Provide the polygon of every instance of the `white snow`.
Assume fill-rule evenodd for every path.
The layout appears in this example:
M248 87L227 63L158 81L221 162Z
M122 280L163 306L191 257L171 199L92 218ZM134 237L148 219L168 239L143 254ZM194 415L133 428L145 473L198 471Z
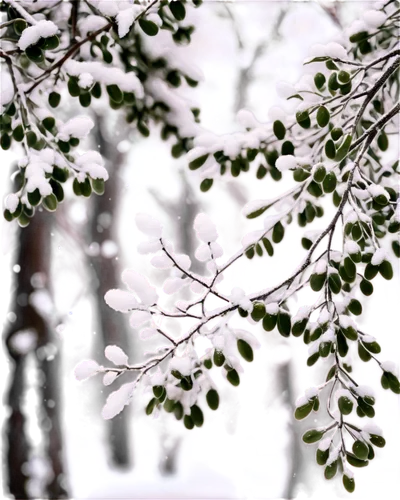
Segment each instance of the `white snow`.
M275 315L278 314L279 311L279 307L278 303L270 303L266 305L266 312L271 315Z
M121 39L128 34L133 23L135 19L141 10L139 6L135 5L127 9L123 10L116 15L116 20L118 27L118 35ZM105 3L107 2L102 2Z
M154 240L150 240L143 242L139 243L138 248L138 253L143 255L148 254L155 253L161 250L161 243L158 238Z
M126 269L121 275L122 280L129 288L135 292L144 305L150 306L158 302L158 295L154 287L148 281L147 277L131 269Z
M118 376L119 374L118 372L108 371L103 377L103 384L106 386L108 386L112 384Z
M200 244L198 248L196 249L195 254L196 259L200 261L201 262L205 262L211 259L211 250L208 244Z
M348 239L345 244L344 251L345 249L345 253L350 254L357 254L359 251L360 253L360 248L358 244L355 241Z
M108 396L106 403L103 408L102 413L102 417L107 420L113 418L122 411L125 405L129 404L132 395L136 385L136 382L130 382L132 383L127 383L121 386L121 388L115 391Z
M153 257L152 257L151 261L150 261L153 266L158 269L168 269L172 267L174 265L172 261L168 256L164 254L160 254Z
M99 62L85 62L69 59L65 66L67 73L72 76L79 76L83 73L90 73L95 81L107 85L116 84L123 92L133 92L138 98L142 98L144 94L142 85L140 81L133 72L125 72L121 69L117 67L112 67L112 69L104 64Z
M292 322L294 323L299 322L307 318L309 318L311 310L311 307L309 306L301 306L297 313L296 314L293 318Z
M157 219L152 216L148 214L143 213L139 213L135 215L135 221L136 225L141 232L146 235L152 238L158 238L158 239L162 237L162 228L163 230L161 223Z
M105 357L109 360L114 364L118 366L124 366L128 365L128 357L124 351L119 347L115 345L108 345L105 349Z
M309 400L317 396L319 392L317 387L310 387L306 389L305 394L305 395L307 398Z
M360 385L355 388L355 389L358 394L362 397L367 396L375 397L375 395L374 391L371 386L365 385Z
M362 16L363 19L368 27L375 29L384 24L385 22L387 17L384 12L375 10L367 10L369 11L364 12Z
M277 93L281 98L285 99L297 93L296 92L295 87L291 84L287 82L283 81L279 81L278 83L277 81L276 87Z
M14 94L14 89L11 77L9 73L5 67L3 67L0 73L0 104L2 107L7 105L13 98Z
M58 26L51 21L47 20L41 20L34 25L27 28L23 31L21 36L18 42L18 47L24 51L28 47L37 43L40 38L47 38L54 35L58 32Z
M260 125L260 124L252 112L246 109L241 109L237 114L237 120L245 129L250 128L248 129L254 128Z
M132 293L123 290L117 289L111 289L105 294L104 299L108 306L117 311L125 313L138 306L138 302Z
M85 380L95 375L99 372L103 370L103 367L93 360L87 359L89 360L83 360L78 363L75 368L74 371L75 378L79 381Z
M9 193L5 199L4 205L6 209L7 209L12 213L14 213L17 208L19 203L19 199L17 195L13 193Z
M371 259L371 264L375 266L379 266L383 261L387 259L387 252L385 248L381 248L377 250L376 250Z
M166 280L163 285L163 290L166 294L171 295L178 292L179 291L184 287L190 284L190 281L186 279L176 278L171 277Z
M144 311L136 310L135 312L134 310L130 316L129 322L131 327L135 328L140 326L146 322L151 320L151 315L148 311Z
M379 436L383 436L383 433L381 428L375 424L371 422L369 422L363 426L363 431L367 432L369 434L374 434Z
M327 437L320 441L318 445L318 449L322 451L327 451L330 446L332 441L330 437Z
M78 79L78 83L81 88L86 89L92 86L93 82L93 76L89 73L84 73L80 74Z
M397 375L397 368L394 362L392 361L386 361L381 363L381 369L386 372L392 373L393 375Z
M213 242L218 238L218 234L215 225L209 217L209 216L203 213L201 213L196 216L193 226L197 236L200 240L206 243Z
M59 132L57 136L60 140L67 142L71 137L81 139L87 136L93 127L94 123L90 117L84 115L80 115L70 119L64 124L59 127Z
M291 155L283 155L278 158L275 164L275 166L279 171L283 172L287 170L295 169L297 166L297 160L295 156Z
M174 356L171 360L169 364L169 369L171 370L175 370L179 371L182 375L186 376L191 374L192 364L191 359L188 357L182 357Z
M158 334L157 330L155 328L147 327L140 330L139 334L139 338L142 340L146 340L150 339L154 337Z
M326 55L333 58L343 59L347 59L347 52L343 46L335 42L331 42L326 45L325 50L326 48Z

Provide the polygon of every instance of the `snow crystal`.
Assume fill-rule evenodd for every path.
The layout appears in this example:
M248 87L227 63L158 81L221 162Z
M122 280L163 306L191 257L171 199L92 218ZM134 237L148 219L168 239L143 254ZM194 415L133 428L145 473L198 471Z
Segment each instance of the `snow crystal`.
M396 375L397 371L395 363L392 361L386 361L381 363L381 369L386 372L392 373L392 374Z
M83 360L77 364L74 371L75 378L79 381L85 380L93 376L99 372L103 370L103 367L93 360Z
M278 158L275 164L275 166L278 170L282 172L287 170L294 169L297 167L297 160L295 156L291 155L283 155Z
M110 371L106 373L103 378L103 384L106 386L108 386L112 384L118 376L120 374L117 372Z
M151 320L151 315L148 311L144 311L136 310L137 311L133 311L130 317L129 321L131 328L135 328L140 326L146 322Z
M108 396L106 403L103 408L102 413L102 417L107 420L113 418L122 411L124 407L128 404L132 396L133 392L135 388L136 382L133 382L122 385L121 388L115 391Z
M149 282L146 277L139 273L131 269L128 269L122 272L121 278L124 283L132 290L136 293L143 304L148 306L157 303L158 299L157 293L155 289Z
M141 232L146 235L152 238L162 238L162 226L160 222L155 218L150 215L143 213L138 213L135 217L135 221L136 225Z
M193 226L197 236L200 240L206 243L213 242L218 238L218 234L215 226L211 219L204 213L201 213L196 216Z
M104 299L108 306L117 311L125 313L138 306L138 302L131 292L118 289L111 289L105 294Z
M93 78L91 74L89 73L83 73L79 75L78 83L81 88L86 89L92 86L93 82Z
M23 52L28 47L37 43L40 38L46 38L55 35L58 31L58 26L51 21L47 20L41 20L34 25L27 28L23 31L21 36L18 42L18 46Z
M384 12L375 10L369 10L365 12L364 12L362 16L366 24L371 28L375 29L384 24L386 20L387 17Z
M70 59L65 65L67 73L72 76L78 76L84 73L90 73L95 81L107 85L115 84L119 86L122 91L135 93L138 98L142 98L144 93L142 85L140 81L136 76L134 72L126 72L119 68L114 67L110 71L110 67L98 62L83 62Z
M371 264L375 266L379 266L386 258L387 260L387 254L386 249L382 248L376 250L372 257L371 262Z
M17 195L13 193L12 193L8 195L7 196L4 203L6 209L7 209L12 213L14 213L17 208L19 203L19 199Z
M147 327L140 330L139 335L140 339L143 340L147 340L156 336L158 332L157 331L155 328Z
M117 15L119 11L119 7L117 2L111 2L108 0L103 0L99 2L98 1L97 8L100 12L106 16L108 16L113 17Z
M64 124L59 127L59 132L57 136L60 140L67 142L71 137L81 139L87 136L90 131L93 127L94 123L89 117L84 115L80 115L72 118Z
M116 21L118 25L118 35L121 39L128 34L132 25L140 10L137 6L133 6L129 8L121 11L116 17Z
M115 345L108 345L105 349L105 357L109 360L116 365L122 365L124 366L128 365L128 357L123 350L119 347Z
M326 55L333 58L343 59L347 59L347 52L343 46L335 42L331 42L326 45Z
M180 357L174 356L171 360L169 364L169 369L171 370L175 370L179 371L182 375L186 376L191 374L191 368L192 366L191 359L187 357Z

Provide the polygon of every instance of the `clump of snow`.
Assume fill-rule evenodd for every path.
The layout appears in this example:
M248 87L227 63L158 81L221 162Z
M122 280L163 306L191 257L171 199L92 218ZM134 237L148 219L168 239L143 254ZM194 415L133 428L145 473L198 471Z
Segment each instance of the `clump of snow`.
M285 99L297 93L296 92L295 87L291 84L287 82L283 81L279 81L276 85L276 89L278 94L281 98Z
M359 396L362 397L368 396L375 397L374 391L372 388L372 387L365 385L360 385L355 388L355 389Z
M57 136L60 140L67 142L71 137L79 139L86 137L95 124L89 117L84 115L80 115L72 118L64 124L59 127L59 132Z
M311 311L311 308L308 306L301 306L297 313L293 318L293 323L300 322L305 319L310 317L309 316Z
M11 77L8 71L3 66L0 76L0 106L5 106L13 99L14 93L14 89Z
M70 75L79 77L82 73L89 73L92 77L94 81L107 85L116 84L123 92L133 92L138 98L142 98L144 94L143 88L141 82L136 76L134 72L124 72L121 68L113 67L111 71L108 66L99 62L83 62L70 59L65 65L67 73Z
M135 310L137 311L133 311L130 317L129 323L132 328L135 328L140 326L146 322L151 320L151 315L152 314L147 311Z
M158 252L162 248L159 239L154 239L139 243L138 248L138 253L144 255Z
M160 269L168 269L174 266L173 262L167 255L163 254L159 255L157 255L152 258L150 262L155 268Z
M381 248L377 250L376 250L371 259L371 264L375 266L379 266L383 261L387 259L387 254L386 249L382 248Z
M384 12L375 10L369 10L365 12L364 12L362 16L363 19L367 26L371 28L375 29L384 24L386 20L387 17Z
M93 360L81 360L75 368L74 371L75 378L79 381L85 380L95 375L99 372L103 370L103 367Z
M191 369L192 365L191 360L189 357L182 357L174 356L171 360L169 364L170 371L171 370L175 370L179 371L182 375L186 376L191 374Z
M15 212L17 208L19 203L19 199L17 195L13 193L9 194L8 194L5 200L4 204L6 209L7 209L12 213L14 213Z
M138 306L138 302L132 293L123 290L117 289L111 289L105 294L104 299L108 306L117 311L121 312L126 313Z
M189 280L185 280L185 279L170 277L172 278L169 278L165 281L163 286L163 290L166 294L171 295L178 292L179 291L190 283Z
M105 349L105 357L109 360L116 365L120 366L124 366L128 365L128 357L124 351L119 347L115 345L108 345Z
M116 20L118 27L118 35L121 39L128 34L133 23L135 19L141 10L139 6L134 5L129 8L121 11L116 15ZM107 2L102 2L105 3Z
M341 45L335 42L331 42L326 45L325 50L326 48L326 55L332 58L345 59L347 58L347 53L344 47Z
M344 251L345 249L345 253L352 255L357 253L360 252L360 248L358 244L355 241L348 239L345 244Z
M211 251L210 247L206 244L200 244L198 248L196 249L195 254L196 259L200 261L201 262L205 262L211 259Z
M132 290L136 293L143 304L149 306L154 304L158 302L158 297L157 293L155 289L149 282L147 278L141 274L131 269L128 269L122 272L121 278L124 283Z
M18 42L18 47L23 51L30 46L35 44L42 38L47 38L54 35L58 32L58 26L51 21L47 20L41 20L34 25L27 28L23 31L21 36Z
M112 384L119 375L119 373L117 372L110 371L106 373L103 378L103 384L106 386L108 386Z
M395 363L392 361L386 361L381 363L381 369L386 372L393 373L391 374L396 375L397 371Z
M252 112L246 109L241 109L237 114L237 121L245 128L250 128L248 129L254 128L260 125L260 124Z
M209 216L203 213L201 213L196 216L193 227L199 240L205 243L214 242L218 238L218 234L215 225L209 217Z
M318 391L319 392L317 387L308 387L305 392L305 396L306 396L308 400L310 400L318 395Z
M148 214L142 213L138 213L135 217L135 221L136 225L141 232L146 235L152 238L158 238L158 239L162 237L162 226L160 222L155 218Z
M108 396L106 403L103 408L102 413L102 417L107 420L113 418L122 411L125 405L129 404L131 398L137 382L133 382L122 385L121 388L115 391Z
M147 327L140 330L139 335L140 339L143 340L147 340L156 336L158 332L157 331L155 328Z
M369 434L375 434L373 435L383 436L383 433L381 428L375 424L370 422L365 425L364 424L363 430Z
M328 450L332 442L330 437L326 437L328 438L325 438L319 442L318 447L319 450L324 451Z
M315 264L313 272L318 275L322 275L326 273L327 269L327 262L325 259L321 259Z
M86 89L92 86L93 82L93 76L89 73L83 73L79 75L78 83L81 88Z
M278 170L282 172L288 170L295 169L297 166L297 160L295 156L291 155L281 155L277 160L275 164L275 166Z

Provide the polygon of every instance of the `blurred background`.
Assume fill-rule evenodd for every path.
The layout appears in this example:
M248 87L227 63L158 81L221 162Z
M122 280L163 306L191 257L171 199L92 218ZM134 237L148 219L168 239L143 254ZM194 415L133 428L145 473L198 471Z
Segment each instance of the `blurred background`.
M207 412L204 427L188 431L170 414L163 413L157 419L145 416L143 392L138 391L129 407L111 421L103 421L100 413L108 394L117 387L105 388L97 378L82 384L75 381L72 368L84 357L104 363L104 346L116 343L127 352L132 363L139 361L147 347L121 315L106 306L102 297L108 289L120 286L120 271L131 267L148 275L154 283L162 283L163 272L156 272L136 249L141 239L132 219L137 211L147 212L159 218L179 251L190 254L197 245L192 227L195 214L204 211L216 221L227 258L239 248L243 234L261 226L260 220L248 221L240 213L245 202L266 197L285 190L285 182L257 181L251 173L237 179L218 181L208 193L200 193L198 179L190 175L184 159L174 160L170 154L170 144L161 141L156 127L148 140L131 130L119 113L104 105L91 111L96 124L93 144L105 156L110 176L104 196L81 200L69 195L56 214L39 213L25 230L1 220L1 311L4 327L0 367L4 392L1 411L3 459L3 486L6 497L10 488L21 498L121 499L126 498L245 499L312 498L394 498L400 490L400 399L380 390L378 367L353 360L357 379L374 387L378 398L376 423L384 429L387 444L368 469L356 470L356 493L346 495L339 480L325 482L322 471L313 460L315 448L300 444L301 435L313 422L294 422L294 401L305 388L323 382L326 372L317 366L306 368L307 347L298 339L285 340L276 333L268 334L257 324L252 329L262 344L253 363L248 366L237 389L218 379L221 401L219 412ZM302 64L311 45L340 39L342 28L374 4L360 1L327 2L241 1L227 3L208 1L190 16L196 29L191 46L177 49L181 58L197 65L205 76L198 88L181 90L201 108L201 126L218 134L240 130L235 116L242 107L251 110L260 121L269 121L268 108L282 104L274 88L279 79L295 83L302 73ZM292 225L276 256L238 263L229 270L222 287L227 290L240 285L247 293L275 284L306 255L300 244L301 230ZM398 306L400 287L396 265L396 278L390 282L374 281L376 292L368 301L362 320L366 332L377 337L382 347L381 360L390 359L399 364L400 343ZM10 191L9 174L19 152L2 152L1 195ZM70 100L72 108L63 110L69 116L83 112ZM329 220L329 209L324 219L314 223L316 229ZM322 410L315 420L316 425L325 422Z

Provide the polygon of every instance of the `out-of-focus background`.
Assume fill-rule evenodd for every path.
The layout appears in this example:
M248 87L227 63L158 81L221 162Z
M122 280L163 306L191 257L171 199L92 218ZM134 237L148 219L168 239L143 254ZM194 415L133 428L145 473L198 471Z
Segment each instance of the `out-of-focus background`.
M356 492L348 496L338 481L326 482L313 457L316 448L302 445L299 437L313 422L293 422L293 402L306 387L322 382L326 374L318 367L306 368L307 347L298 339L286 340L276 334L266 334L258 324L252 330L263 345L247 368L237 389L219 380L221 403L219 411L207 413L204 428L188 431L169 414L163 413L156 419L144 415L145 397L139 390L129 407L112 421L103 421L100 412L109 391L96 378L82 384L73 379L73 368L82 358L92 358L102 363L105 344L117 344L124 348L133 363L139 361L146 347L118 313L104 306L103 293L120 285L119 274L127 266L148 274L156 284L162 278L135 249L141 240L132 218L140 210L159 217L179 250L190 254L197 244L191 228L196 213L206 212L216 221L227 257L238 249L244 233L259 227L260 221L247 221L240 213L245 202L284 190L284 184L269 180L259 181L251 174L218 183L206 194L199 193L198 180L190 176L184 159L175 160L170 157L170 144L161 141L157 130L146 140L129 127L116 111L100 107L95 113L97 146L107 159L110 176L105 195L84 200L69 196L57 214L38 214L30 226L19 232L15 225L2 221L0 313L4 323L4 339L17 325L21 332L16 341L3 343L0 366L4 394L1 412L3 453L3 488L7 497L7 470L18 481L17 464L24 460L22 473L30 477L26 489L31 498L43 497L46 488L54 498L98 499L145 498L197 499L272 498L395 498L400 489L400 399L380 389L378 367L353 360L358 379L377 389L377 424L384 428L387 445L368 468L356 471ZM208 1L192 15L196 30L191 46L179 49L181 57L201 68L205 81L185 94L200 106L203 127L218 134L241 129L234 117L241 108L252 110L260 121L269 121L268 109L273 105L283 105L274 90L277 80L296 82L303 70L302 65L310 46L339 38L342 28L373 4L359 1L327 2L239 1L228 3ZM241 286L247 293L274 284L296 266L305 253L300 244L301 231L292 225L276 256L237 263L228 274L223 287ZM379 277L374 284L376 292L368 302L362 320L366 332L377 337L382 346L382 360L391 359L399 363L400 344L398 307L400 294L398 267L394 281L384 283ZM17 152L2 152L1 195L9 190L9 172ZM23 311L41 332L39 338L24 328ZM80 110L72 104L64 113L74 115ZM316 228L329 219L329 210L325 219L314 222ZM58 484L53 471L63 479Z

